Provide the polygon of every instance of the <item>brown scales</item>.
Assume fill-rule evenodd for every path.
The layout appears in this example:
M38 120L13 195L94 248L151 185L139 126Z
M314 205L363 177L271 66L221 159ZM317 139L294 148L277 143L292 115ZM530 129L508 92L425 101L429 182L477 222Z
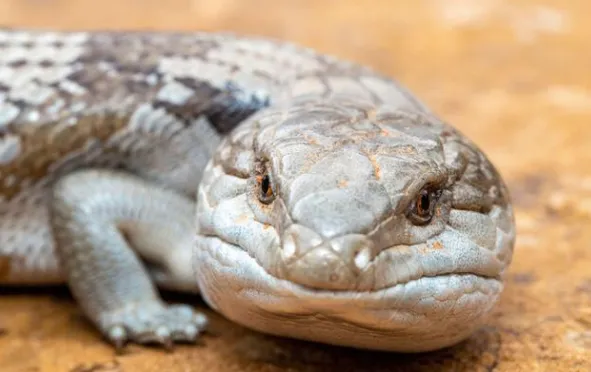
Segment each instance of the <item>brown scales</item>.
M111 113L106 113L98 115L82 116L73 124L69 125L61 121L56 121L39 126L32 130L23 130L22 133L18 133L21 144L21 153L14 161L0 166L0 179L13 178L13 182L8 183L4 182L0 183L0 193L6 200L10 200L23 190L25 183L36 183L46 177L50 172L52 165L71 154L82 151L90 140L97 140L103 143L127 126L129 116Z

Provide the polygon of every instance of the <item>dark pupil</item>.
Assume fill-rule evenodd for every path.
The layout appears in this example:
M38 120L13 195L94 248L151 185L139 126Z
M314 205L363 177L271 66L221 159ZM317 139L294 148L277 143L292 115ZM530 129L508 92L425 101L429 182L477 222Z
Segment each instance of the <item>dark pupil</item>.
M430 196L429 192L425 191L421 194L419 205L419 208L420 212L425 212L429 211L430 207Z
M270 185L270 180L268 175L265 175L262 180L261 185L262 192L266 195L268 193Z

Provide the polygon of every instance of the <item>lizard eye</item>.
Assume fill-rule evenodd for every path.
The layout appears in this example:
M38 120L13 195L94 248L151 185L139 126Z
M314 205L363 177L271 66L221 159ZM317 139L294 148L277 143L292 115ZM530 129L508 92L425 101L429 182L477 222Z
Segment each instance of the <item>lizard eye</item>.
M434 190L430 188L425 187L417 194L410 208L409 217L412 222L417 225L422 225L426 224L430 222L433 216L435 209L436 204L438 199L441 194L441 190Z
M259 201L265 204L269 204L273 201L275 196L273 188L270 177L266 172L265 174L257 176L257 182L259 189Z

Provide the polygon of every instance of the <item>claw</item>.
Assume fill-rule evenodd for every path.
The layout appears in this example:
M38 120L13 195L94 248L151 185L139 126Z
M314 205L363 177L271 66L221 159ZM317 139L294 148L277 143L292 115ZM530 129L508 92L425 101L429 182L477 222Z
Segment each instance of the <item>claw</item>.
M166 327L160 327L155 331L156 341L164 346L167 350L171 351L173 348L173 341L171 337L171 333L169 331Z
M117 351L121 351L125 345L127 338L127 333L124 327L120 326L121 325L118 325L111 327L108 333L108 337L111 342L115 347Z

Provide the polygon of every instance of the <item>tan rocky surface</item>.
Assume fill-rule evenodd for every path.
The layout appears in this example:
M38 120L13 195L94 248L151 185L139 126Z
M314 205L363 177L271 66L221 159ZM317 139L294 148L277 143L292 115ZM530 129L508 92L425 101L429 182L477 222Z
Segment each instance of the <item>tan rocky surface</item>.
M150 1L1 0L0 5L0 24L4 26L67 29L183 29L229 30L289 40L368 65L399 79L446 119L473 138L489 155L509 183L516 208L518 236L514 260L501 302L487 326L464 343L447 350L419 355L401 355L350 350L265 336L240 327L211 312L212 332L200 346L179 346L173 353L133 346L123 355L116 355L83 318L66 290L30 291L24 294L0 291L0 371L258 371L314 371L337 370L416 371L591 371L591 24L588 20L591 3L583 0L560 1L496 0L414 0L396 1L317 0L284 1L274 0ZM199 300L196 306L206 308Z

